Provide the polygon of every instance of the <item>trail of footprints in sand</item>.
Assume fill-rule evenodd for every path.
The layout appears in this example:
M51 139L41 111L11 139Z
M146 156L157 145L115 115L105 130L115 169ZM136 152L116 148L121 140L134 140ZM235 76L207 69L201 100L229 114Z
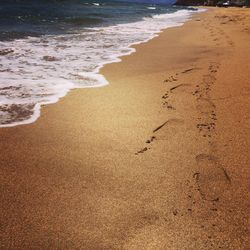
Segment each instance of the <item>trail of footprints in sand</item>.
M219 163L219 159L211 154L205 154L201 153L201 154L196 155L195 159L197 164L197 172L195 172L193 176L197 189L200 194L201 198L206 201L214 202L218 202L223 195L224 192L229 188L231 183L231 179L225 168ZM215 62L211 62L208 68L208 73L204 75L201 83L196 85L196 88L193 94L196 98L197 102L197 109L199 113L198 122L196 126L202 136L209 138L208 142L211 146L212 144L211 138L215 130L216 126L217 117L216 116L216 105L212 101L210 95L211 89L216 80L216 76L218 69L219 71L220 64ZM218 211L215 207L213 211Z
M215 28L215 26L211 26L211 25L208 21L204 20L203 23L204 23L204 27L208 30L211 37L215 43L216 46L219 46L224 42L231 47L234 47L235 45L233 41L231 39L229 35L227 35L223 29L223 28L219 27L222 25L218 24Z
M209 67L208 68L208 73L204 75L201 83L196 85L195 90L192 94L196 97L197 107L197 109L199 112L198 122L196 126L199 131L202 135L204 137L212 137L212 133L214 132L216 124L217 117L216 116L216 106L211 100L210 95L211 89L216 80L216 74L219 68L220 64L218 63L210 63Z
M196 126L200 133L204 137L212 137L212 134L215 129L217 117L216 116L216 108L215 104L211 100L210 93L212 86L216 80L216 74L220 65L219 63L211 62L208 68L208 72L203 77L201 83L197 84L191 94L196 97L197 107L199 114ZM171 99L172 96L180 90L190 92L190 84L178 83L178 75L189 73L196 70L199 70L199 68L193 67L171 76L164 80L164 83L167 83L168 89L162 97L162 106L167 109L175 111L176 109ZM172 119L167 121L166 121L158 127L153 130L153 135L144 143L148 144L140 150L135 153L137 155L145 152L149 150L150 148L149 144L156 140L156 132L165 126L175 123L180 119Z
M167 109L175 111L176 109L173 104L171 100L171 96L175 94L177 90L181 90L180 89L185 91L185 88L192 86L189 84L178 84L178 75L188 73L194 70L195 70L199 69L194 67L193 68L189 68L181 72L174 75L172 75L165 80L164 79L164 84L172 83L171 84L171 85L166 92L162 97L163 103L162 101L162 106ZM144 147L135 153L135 155L138 155L144 153L149 150L151 149L153 141L157 140L156 134L159 131L164 127L167 126L172 127L170 126L181 125L185 122L181 119L174 118L166 121L157 127L152 131L153 135L148 139L147 139L145 143L146 143L145 147ZM174 82L175 83L177 84L175 86Z
M217 211L216 204L219 201L225 190L229 188L231 184L231 179L225 168L220 163L218 158L217 158L211 154L198 153L195 158L196 166L196 171L192 176L196 190L204 201L212 202L213 206L210 210ZM214 62L210 62L206 75L204 74L199 84L195 85L194 89L191 93L195 98L198 114L196 127L203 138L208 139L208 145L211 145L212 136L215 130L217 118L216 113L216 106L212 101L210 95L211 89L216 80L216 75L221 63ZM168 89L162 97L163 102L162 105L168 109L175 111L176 109L171 102L171 96L175 94L178 89L185 90L186 87L189 87L187 92L190 93L190 85L188 84L182 84L178 83L178 77L182 74L190 73L195 70L199 70L199 68L193 67L171 76L167 78L163 83L168 85ZM153 142L157 140L157 133L166 126L177 125L183 124L185 122L180 119L170 119L161 124L152 131L153 135L145 142L145 147L135 153L137 155L144 153L151 149ZM191 193L187 195L190 198L194 196ZM190 212L191 208L189 208Z

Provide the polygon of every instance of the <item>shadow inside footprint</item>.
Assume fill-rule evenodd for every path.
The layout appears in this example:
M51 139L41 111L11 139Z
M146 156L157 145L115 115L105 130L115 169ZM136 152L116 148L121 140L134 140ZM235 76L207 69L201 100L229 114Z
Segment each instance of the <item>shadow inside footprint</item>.
M181 125L184 124L184 120L175 118L171 119L170 119L159 126L153 130L153 134L154 133L161 129L166 125L171 126L177 125Z
M193 176L195 179L197 186L202 198L205 200L210 201L217 201L221 198L223 194L229 187L231 183L231 180L226 170L218 163L218 159L215 157L211 155L204 154L200 154L196 156L196 160L198 167L199 171L196 172Z
M191 84L180 84L175 86L171 88L170 87L170 92L174 93L179 92L184 92L189 90L191 86Z
M187 69L181 72L183 74L188 73L195 70L199 69L200 68L191 68Z

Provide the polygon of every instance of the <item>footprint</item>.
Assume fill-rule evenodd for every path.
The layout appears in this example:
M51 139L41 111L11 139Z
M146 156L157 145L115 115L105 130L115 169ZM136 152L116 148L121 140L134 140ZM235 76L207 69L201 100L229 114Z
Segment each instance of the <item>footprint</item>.
M151 225L156 224L160 219L160 215L158 213L154 212L150 213L147 213L143 215L142 214L141 220L142 224Z
M146 146L140 150L135 153L135 155L138 155L144 153L149 150L150 150L154 143L153 142L158 139L161 140L161 139L165 139L166 135L167 136L169 135L165 132L167 131L163 131L160 138L159 138L155 136L151 136L150 139L146 140L146 142L145 142L147 146ZM153 130L153 133L155 133L157 132L167 125L168 128L176 128L176 125L180 125L184 124L184 120L175 118L174 118L165 122Z
M203 199L209 201L218 201L222 197L224 192L230 187L231 181L230 177L227 172L219 163L217 158L211 155L205 154L200 154L196 156L196 161L198 166L198 170L193 176L196 182L198 190L202 198Z
M204 114L207 114L214 113L214 109L217 107L215 105L210 99L206 98L202 98L202 97L197 99L197 106L196 106L199 111Z
M168 90L162 97L162 99L166 99L170 97L169 96Z
M215 123L213 122L209 122L211 123L198 123L196 126L199 130L201 133L202 131L205 136L206 138L206 136L211 137L211 133L215 128Z
M207 84L213 84L215 82L216 78L214 75L210 74L206 75L204 75L203 78L204 83ZM215 72L212 72L212 69L210 69L212 74L213 73Z
M146 147L143 148L135 153L135 155L141 154L151 149L151 148L146 146ZM155 139L156 141L156 137L155 136L151 136L151 138L145 141L147 142L144 143L148 144L151 144Z
M168 79L164 80L165 84L167 82L173 82L178 80L176 77L172 76L171 75ZM176 75L177 75L177 74L176 73Z
M154 141L156 138L155 136L150 136L152 137L145 142L148 144Z
M176 108L172 105L170 100L168 99L170 98L169 91L167 91L162 97L163 100L165 100L162 104L162 106L170 110L176 110Z

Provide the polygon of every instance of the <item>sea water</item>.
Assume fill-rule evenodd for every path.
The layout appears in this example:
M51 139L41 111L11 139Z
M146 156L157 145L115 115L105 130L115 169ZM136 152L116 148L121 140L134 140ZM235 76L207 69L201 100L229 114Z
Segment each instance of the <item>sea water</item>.
M165 28L182 25L197 10L190 8L184 8L160 4L139 4L122 1L93 1L75 0L71 1L35 0L1 0L0 5L0 127L7 127L30 123L36 121L40 114L40 106L56 102L74 88L88 88L101 87L109 84L103 75L99 74L100 67L108 63L121 61L120 57L135 52L130 46L148 41L154 37Z

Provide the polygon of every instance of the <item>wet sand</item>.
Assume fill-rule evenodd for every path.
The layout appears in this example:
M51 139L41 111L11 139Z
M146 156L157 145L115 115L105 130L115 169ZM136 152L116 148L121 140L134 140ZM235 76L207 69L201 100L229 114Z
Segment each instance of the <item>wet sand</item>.
M215 9L211 8L208 12L196 15L182 27L168 29L150 42L136 46L137 52L123 58L122 62L105 66L101 71L111 84L103 88L75 90L55 104L43 107L41 117L33 124L0 129L0 172L1 198L0 209L0 249L180 249L249 249L249 212L250 111L249 107L250 101L250 9Z

